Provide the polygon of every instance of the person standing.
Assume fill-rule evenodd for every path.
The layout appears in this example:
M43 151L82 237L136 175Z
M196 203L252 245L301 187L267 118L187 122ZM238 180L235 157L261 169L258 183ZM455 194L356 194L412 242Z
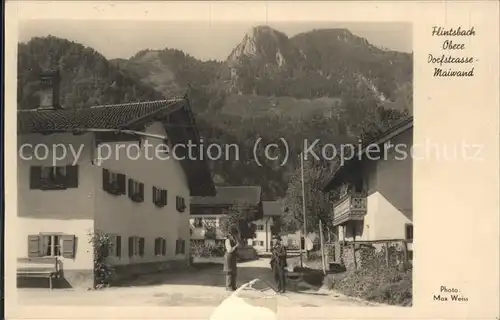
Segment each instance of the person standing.
M278 292L284 293L286 290L286 282L285 269L287 266L287 254L286 249L282 243L280 236L274 236L274 244L272 249L271 266L273 270L274 277L278 287Z
M239 245L238 238L238 229L231 229L225 242L225 248L226 250L224 258L225 258L224 263L224 270L226 277L226 290L231 291L236 291L237 267L237 253L236 251Z

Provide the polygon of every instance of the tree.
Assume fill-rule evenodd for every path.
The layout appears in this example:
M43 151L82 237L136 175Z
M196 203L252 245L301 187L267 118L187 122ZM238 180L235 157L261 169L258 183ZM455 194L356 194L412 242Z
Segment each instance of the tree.
M241 238L241 240L253 239L257 235L255 234L256 228L255 223L251 223L257 218L256 212L257 211L256 207L244 202L236 202L228 209L227 213L224 217L220 219L220 229L223 234L227 236L230 230L234 229L238 230Z
M317 162L312 159L304 160L304 183L306 207L306 229L308 233L319 231L319 221L321 220L325 228L325 230L331 226L332 219L331 212L332 204L328 193L323 192L322 186L326 172L330 171L325 165ZM300 168L295 171L290 181L285 199L286 209L282 220L284 229L291 232L303 230L303 202L302 191L301 172Z
M280 235L281 232L283 228L282 225L283 224L281 216L275 217L277 216L273 216L272 219L271 234L272 236L279 235Z

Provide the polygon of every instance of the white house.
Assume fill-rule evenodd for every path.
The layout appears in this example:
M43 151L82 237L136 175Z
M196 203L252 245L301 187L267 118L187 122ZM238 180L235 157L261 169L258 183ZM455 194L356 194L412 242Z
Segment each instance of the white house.
M281 204L277 201L262 201L263 213L263 218L258 220L254 222L256 226L256 238L248 240L248 244L253 246L257 252L269 252L272 246L272 228L276 221L283 213L283 208Z
M215 190L210 172L205 162L194 160L177 160L172 157L173 150L165 151L161 144L171 146L199 140L189 103L185 98L168 100L99 106L83 109L62 109L54 102L52 108L18 111L18 146L22 156L18 162L18 224L16 244L19 258L49 256L58 258L66 281L73 287L90 287L93 281L93 250L89 240L92 233L101 232L111 234L115 246L107 260L116 266L117 274L123 276L171 268L182 268L189 260L189 196L213 195ZM127 134L80 131L75 129L127 129L165 136L166 140ZM180 157L183 148L178 148L175 156ZM62 158L63 145L69 153ZM53 164L53 159L58 156L59 160ZM55 145L62 146L54 150ZM45 158L44 150L48 151Z
M337 198L333 205L334 224L338 229L339 240L360 240L364 241L381 240L407 240L411 260L413 252L413 226L412 179L413 161L410 151L413 145L413 117L399 123L371 142L365 144L360 157L356 156L338 169L326 184L324 190L334 192ZM367 152L371 154L367 158Z
M228 210L235 204L244 204L249 206L255 210L256 215L262 215L262 188L259 186L226 186L222 187L216 187L216 196L196 196L191 198L190 209L191 239L191 243L218 244L222 244L225 238L219 227L221 218L226 215Z

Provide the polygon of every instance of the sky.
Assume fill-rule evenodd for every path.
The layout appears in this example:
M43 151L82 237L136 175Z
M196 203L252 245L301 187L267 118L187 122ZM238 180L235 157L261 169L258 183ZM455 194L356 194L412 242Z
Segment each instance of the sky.
M169 48L181 50L199 59L206 60L212 59L221 61L226 59L236 45L241 42L246 32L259 23L245 22L233 22L147 21L73 20L33 20L21 21L19 25L19 42L27 42L33 37L37 37L50 35L68 39L93 48L109 59L118 58L129 58L139 51L145 49L160 49ZM316 29L335 28L346 28L356 35L366 38L373 45L403 52L412 52L412 25L408 23L373 23L303 22L281 22L266 24L290 36Z

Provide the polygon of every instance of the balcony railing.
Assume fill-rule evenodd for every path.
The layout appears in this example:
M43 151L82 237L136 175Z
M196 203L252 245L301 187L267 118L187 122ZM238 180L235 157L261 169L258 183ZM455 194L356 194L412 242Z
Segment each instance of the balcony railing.
M362 220L366 214L367 208L367 200L366 195L357 193L352 194L347 194L333 205L334 221L334 226L336 226L352 220Z

